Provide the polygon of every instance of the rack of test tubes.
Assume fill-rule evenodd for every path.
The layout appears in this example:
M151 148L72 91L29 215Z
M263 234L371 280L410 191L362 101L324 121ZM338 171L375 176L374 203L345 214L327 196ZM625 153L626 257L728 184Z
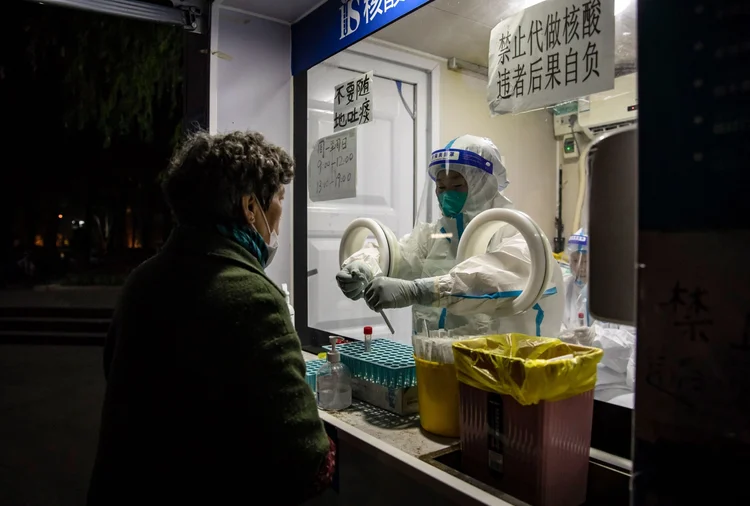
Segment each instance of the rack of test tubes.
M307 383L315 393L316 389L316 376L318 371L322 365L326 363L326 360L313 360L311 361L306 361L306 374L305 378Z
M364 342L354 342L338 345L336 349L340 352L341 360L350 370L354 377L391 388L408 388L416 385L416 369L412 346L387 339L373 339L370 352L366 351ZM330 349L330 345L323 348Z

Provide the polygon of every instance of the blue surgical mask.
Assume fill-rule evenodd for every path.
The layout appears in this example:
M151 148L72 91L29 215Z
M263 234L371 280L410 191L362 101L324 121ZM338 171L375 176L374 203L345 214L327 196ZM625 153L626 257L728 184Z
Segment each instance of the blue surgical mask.
M438 194L438 198L439 204L444 216L450 218L454 218L460 214L467 200L468 192L462 192L454 190L448 190Z

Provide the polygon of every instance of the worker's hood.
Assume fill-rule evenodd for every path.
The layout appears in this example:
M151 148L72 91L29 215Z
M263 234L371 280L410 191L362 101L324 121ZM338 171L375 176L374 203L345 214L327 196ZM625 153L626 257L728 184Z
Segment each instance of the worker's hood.
M490 139L469 135L464 135L449 142L444 149L436 150L432 154L428 172L433 183L441 171L456 171L462 175L467 182L468 192L466 201L462 210L464 227L478 214L488 209L495 208L510 207L513 203L500 193L509 184L506 169L502 162L499 150ZM431 189L434 193L434 183Z

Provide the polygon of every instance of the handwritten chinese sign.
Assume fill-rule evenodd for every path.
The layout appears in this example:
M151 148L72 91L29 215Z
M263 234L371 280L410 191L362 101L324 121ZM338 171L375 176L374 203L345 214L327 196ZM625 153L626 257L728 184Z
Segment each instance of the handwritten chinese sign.
M353 128L343 132L334 134L318 140L312 153L308 167L308 182L310 199L314 202L356 197L357 167L357 129Z
M492 114L517 113L555 104L593 93L612 89L614 85L614 0L546 0L502 21L491 31L487 99Z
M334 132L337 132L360 125L373 121L373 104L372 100L373 94L372 86L373 80L373 72L371 71L335 87L334 104Z
M746 260L746 247L750 232L720 231L673 233L641 231L639 238L639 262L642 266L639 276L639 295L636 379L637 438L648 442L663 441L685 442L710 441L729 445L750 445L750 409L750 321L750 297L746 289L750 281L750 267Z

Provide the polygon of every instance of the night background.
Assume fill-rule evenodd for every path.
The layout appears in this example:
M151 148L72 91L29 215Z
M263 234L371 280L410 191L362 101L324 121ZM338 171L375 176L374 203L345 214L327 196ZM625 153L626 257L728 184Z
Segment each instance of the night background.
M185 44L188 36L183 28L115 17L17 0L5 1L0 56L0 108L3 120L0 171L0 506L63 506L84 504L95 453L104 388L102 349L118 290L129 272L158 249L171 231L171 218L161 195L158 179L179 139L185 107ZM171 6L171 1L151 2Z
M4 120L3 142L5 159L0 184L0 287L14 289L43 284L80 285L120 285L129 270L154 252L168 236L171 220L160 193L158 178L179 138L182 117L183 29L15 0L9 3L0 56L0 97Z

